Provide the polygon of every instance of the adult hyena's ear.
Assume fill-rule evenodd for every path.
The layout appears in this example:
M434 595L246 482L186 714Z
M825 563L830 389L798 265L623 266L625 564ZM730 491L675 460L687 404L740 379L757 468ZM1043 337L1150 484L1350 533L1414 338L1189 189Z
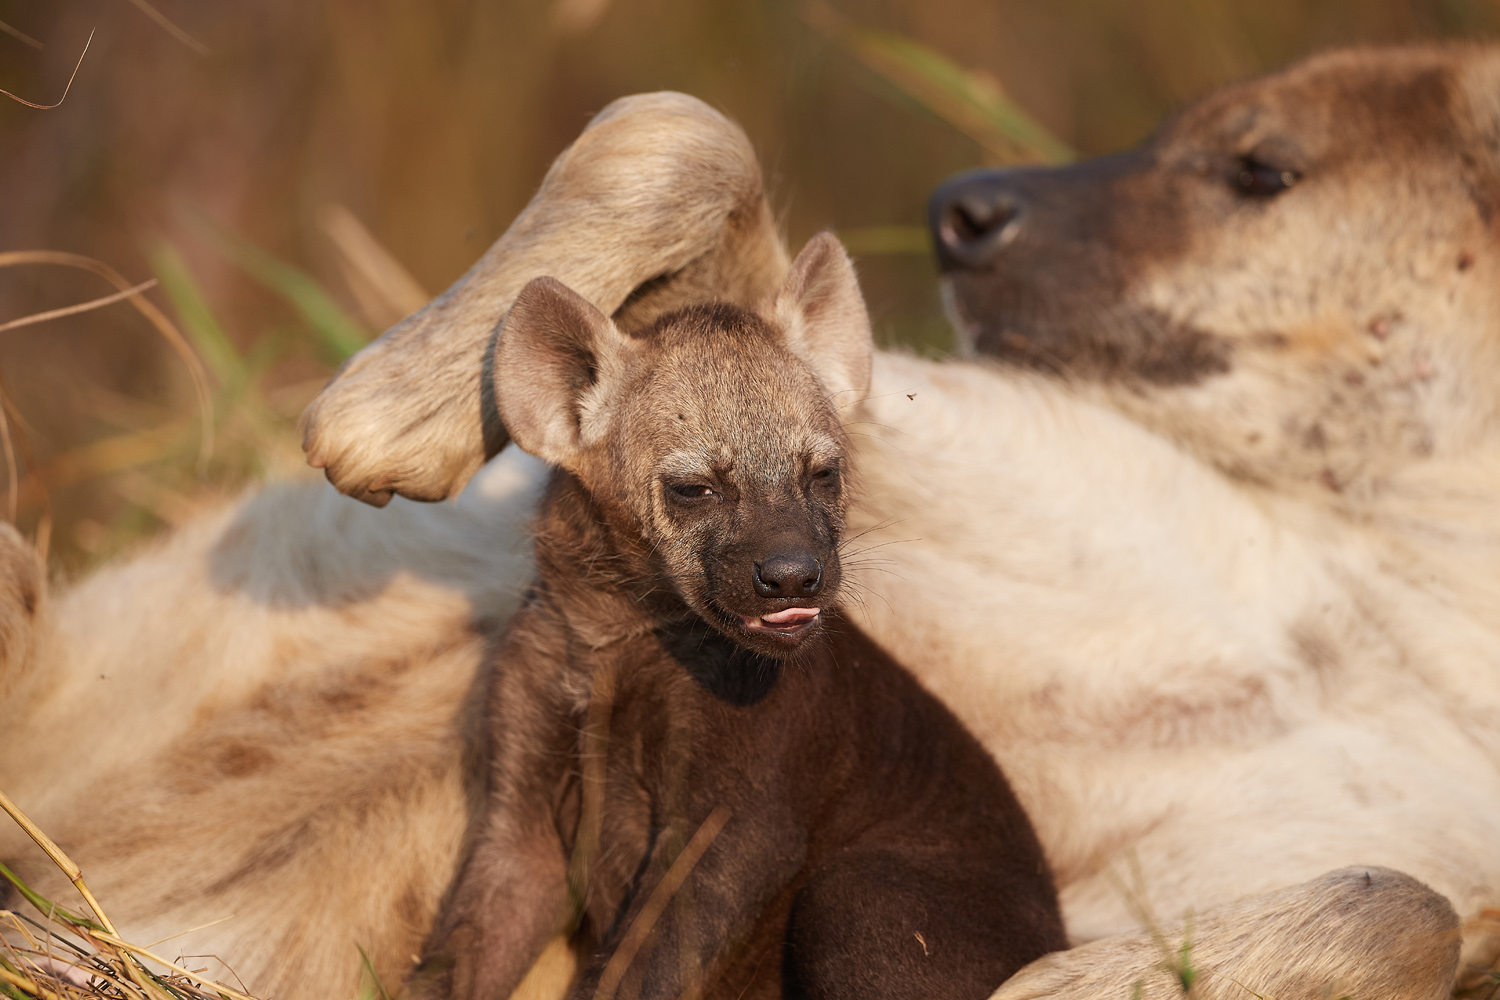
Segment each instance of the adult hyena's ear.
M303 445L309 459L339 490L380 507L395 493L419 500L439 500L455 493L507 440L497 409L490 362L493 332L523 285L540 275L553 275L632 329L684 304L718 298L749 307L771 295L786 271L787 259L764 194L754 151L741 128L696 98L673 92L624 97L605 108L551 167L535 197L507 231L471 269L442 295L353 356L304 413Z
M796 259L772 306L773 317L786 335L788 347L817 374L837 405L842 408L858 402L866 395L870 384L873 350L871 326L851 260L835 236L825 231L811 239Z
M34 667L40 636L44 628L44 608L46 577L45 565L36 549L11 525L0 522L0 716L5 708L15 710L17 706L7 703Z
M529 282L517 297L498 334L494 365L500 415L515 442L524 450L552 464L579 472L586 449L600 438L608 422L610 395L622 384L626 364L638 347L611 319L578 294L554 278L542 277Z

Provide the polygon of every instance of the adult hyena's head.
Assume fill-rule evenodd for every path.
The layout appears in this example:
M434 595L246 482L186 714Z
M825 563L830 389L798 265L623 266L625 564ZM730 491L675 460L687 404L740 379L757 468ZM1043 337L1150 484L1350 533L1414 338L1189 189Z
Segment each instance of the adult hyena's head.
M742 647L779 658L790 654L817 631L823 615L836 601L841 579L839 548L845 517L846 441L838 410L855 404L867 388L872 349L868 322L850 262L833 236L814 238L796 261L780 293L762 313L720 303L673 312L631 336L559 282L541 278L525 287L504 323L496 350L496 377L502 419L518 445L574 474L610 523L611 535L645 557L610 551L599 558L644 561L654 586L672 591L698 617Z
M1495 236L1500 220L1500 54L1486 48L1453 47L1339 52L1315 58L1280 74L1219 92L1184 110L1136 150L1063 168L980 172L954 178L933 196L931 216L952 314L972 349L1093 387L1117 407L1234 473L1270 482L1304 481L1337 490L1372 487L1397 468L1436 453L1462 454L1497 429L1496 385L1500 385L1500 261Z

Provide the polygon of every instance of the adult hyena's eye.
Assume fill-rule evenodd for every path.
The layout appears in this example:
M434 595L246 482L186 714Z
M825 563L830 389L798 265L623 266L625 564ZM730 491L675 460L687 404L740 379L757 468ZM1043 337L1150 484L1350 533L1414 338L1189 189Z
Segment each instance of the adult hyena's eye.
M1238 160L1231 174L1231 184L1239 194L1254 198L1268 198L1287 190L1301 180L1301 175L1296 171L1265 162L1246 155Z
M714 496L715 492L710 486L702 484L673 484L668 487L670 492L685 500L695 500Z

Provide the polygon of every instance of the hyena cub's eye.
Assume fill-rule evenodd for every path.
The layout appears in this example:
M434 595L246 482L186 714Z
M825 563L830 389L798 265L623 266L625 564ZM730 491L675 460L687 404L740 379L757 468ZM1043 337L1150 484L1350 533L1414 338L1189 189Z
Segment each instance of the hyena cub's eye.
M839 471L837 465L828 465L814 468L809 475L809 485L829 488L837 486L839 479Z
M669 491L677 497L686 500L698 500L714 496L715 492L711 487L703 484L669 484Z
M1297 183L1301 176L1297 171L1262 161L1250 156L1239 157L1232 171L1231 182L1236 191L1242 195L1255 198L1267 198L1283 192Z

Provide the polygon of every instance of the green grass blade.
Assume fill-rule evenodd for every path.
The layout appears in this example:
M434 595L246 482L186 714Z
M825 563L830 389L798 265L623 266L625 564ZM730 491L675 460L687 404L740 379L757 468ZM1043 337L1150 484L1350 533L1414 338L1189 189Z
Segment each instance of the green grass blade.
M65 922L77 926L102 931L103 927L98 923L73 912L45 898L25 884L15 873L4 864L0 862L0 876L10 882L32 906L50 919L61 918Z
M884 225L853 228L839 231L837 235L849 253L856 256L890 255L905 254L928 256L933 250L926 227L914 225Z
M974 139L988 151L1006 161L1029 159L1052 163L1066 163L1076 158L1073 151L1018 107L989 75L964 69L939 53L902 35L861 27L819 0L814 0L803 9L805 19L855 57L862 64L942 120Z
M357 1000L391 1000L390 996L376 971L370 958L362 946L356 944L356 948L361 958L363 970L368 978L368 983L362 980Z
M198 236L255 280L293 306L318 338L319 346L335 360L342 361L365 345L370 339L369 333L347 315L312 277L236 234L219 226L201 215L185 213L185 220Z
M151 265L193 344L223 386L236 388L244 384L246 376L244 361L220 325L186 261L173 245L164 240L158 240L147 250Z

